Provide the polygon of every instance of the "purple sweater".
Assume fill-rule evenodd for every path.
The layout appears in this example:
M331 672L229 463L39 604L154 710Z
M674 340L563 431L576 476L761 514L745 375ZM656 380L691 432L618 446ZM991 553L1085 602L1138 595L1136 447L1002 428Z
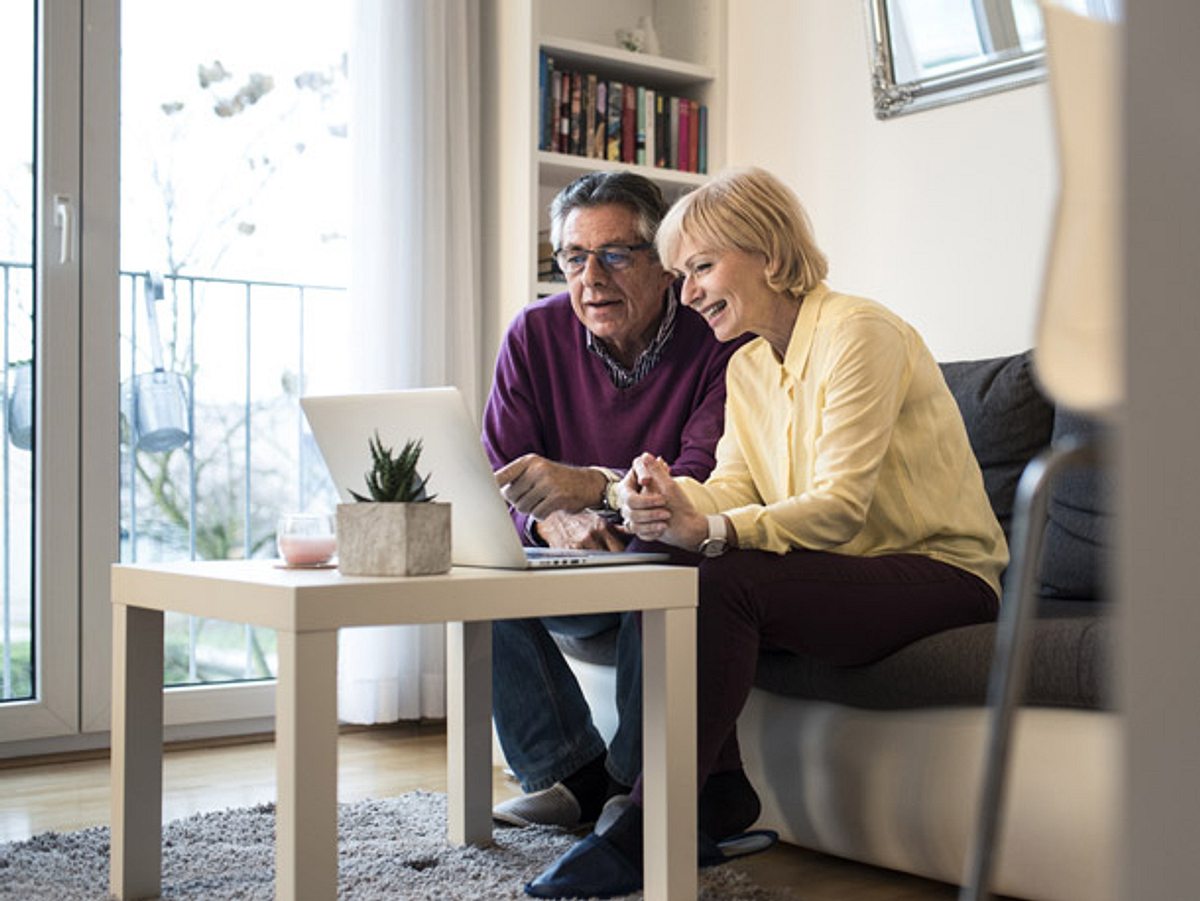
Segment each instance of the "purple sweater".
M726 363L743 340L720 344L697 313L680 306L674 330L657 365L636 385L620 390L612 384L603 361L586 347L586 331L573 312L567 294L559 294L528 305L511 323L501 347L483 421L483 445L495 468L530 452L567 464L605 466L624 471L643 450L670 461L673 474L705 480L715 463L714 450L723 430ZM528 516L513 512L518 532L528 544Z

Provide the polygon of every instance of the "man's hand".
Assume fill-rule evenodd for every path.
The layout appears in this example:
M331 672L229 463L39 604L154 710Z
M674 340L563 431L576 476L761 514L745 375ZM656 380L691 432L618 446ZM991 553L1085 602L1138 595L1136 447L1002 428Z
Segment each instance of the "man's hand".
M625 546L625 539L614 532L607 520L596 514L587 511L575 514L558 511L536 523L534 527L541 538L549 547L622 551Z
M531 515L538 520L544 520L557 510L575 514L599 503L606 484L605 476L596 470L556 463L532 452L510 462L495 472L495 477L505 499L519 512Z

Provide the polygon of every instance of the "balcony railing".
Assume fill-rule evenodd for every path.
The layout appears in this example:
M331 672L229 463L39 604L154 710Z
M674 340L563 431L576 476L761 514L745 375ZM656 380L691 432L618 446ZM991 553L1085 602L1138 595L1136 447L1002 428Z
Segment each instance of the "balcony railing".
M121 411L120 482L121 559L128 562L274 556L274 526L280 512L332 505L337 500L297 404L314 370L331 364L327 324L344 315L345 288L334 286L179 275L157 278L148 273L121 271L119 285ZM274 672L273 635L244 627L234 627L182 617L167 621L167 683L205 682L268 677ZM5 687L13 684L9 649L30 641L31 592L13 592L10 566L25 574L30 568L28 551L22 561L11 549L10 517L27 515L31 497L20 498L8 490L15 457L7 440L0 461L4 483L3 675ZM23 320L21 310L10 312L10 286L33 281L30 266L0 262L6 323ZM7 343L4 347L5 398L12 396Z

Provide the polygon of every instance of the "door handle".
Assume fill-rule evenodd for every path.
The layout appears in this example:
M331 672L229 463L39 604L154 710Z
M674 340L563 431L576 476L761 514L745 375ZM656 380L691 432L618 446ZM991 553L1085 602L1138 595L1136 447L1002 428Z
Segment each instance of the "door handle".
M54 224L60 233L60 248L59 263L64 265L73 261L74 255L74 205L70 195L62 194L53 195Z

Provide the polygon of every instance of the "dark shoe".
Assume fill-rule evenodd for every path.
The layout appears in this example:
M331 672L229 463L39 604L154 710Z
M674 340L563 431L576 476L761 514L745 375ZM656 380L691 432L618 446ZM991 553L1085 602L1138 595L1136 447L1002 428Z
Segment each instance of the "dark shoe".
M643 882L641 853L642 831L641 811L628 797L618 796L609 801L597 822L595 831L567 852L544 873L524 888L528 895L544 898L611 898L641 889ZM777 841L777 834L767 829L732 836L717 844L702 832L698 834L698 862L701 867L714 866L739 857L765 850Z
M493 819L504 824L520 827L535 825L557 826L569 830L579 828L588 824L583 818L581 807L573 792L560 782L547 789L513 798L493 807Z
M533 897L565 899L609 898L628 894L641 888L643 880L641 866L636 866L614 845L603 836L592 833L575 845L542 874L525 886L525 893Z

